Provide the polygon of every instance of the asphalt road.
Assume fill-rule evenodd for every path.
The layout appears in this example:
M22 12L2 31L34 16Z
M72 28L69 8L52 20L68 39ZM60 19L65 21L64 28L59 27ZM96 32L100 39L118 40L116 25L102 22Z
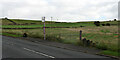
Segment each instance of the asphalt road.
M73 51L68 50L54 47L44 45L35 43L34 42L30 42L25 40L22 40L15 38L3 36L2 39L3 44L2 42L3 46L2 44L2 58L109 58L107 57L106 57L95 55L85 53Z
M0 34L0 60L2 57L2 36Z

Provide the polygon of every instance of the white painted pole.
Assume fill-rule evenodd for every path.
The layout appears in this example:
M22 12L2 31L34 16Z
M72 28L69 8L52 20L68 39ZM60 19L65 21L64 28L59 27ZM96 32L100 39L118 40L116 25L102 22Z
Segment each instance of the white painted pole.
M43 30L44 32L43 31L44 35L44 40L46 40L45 35L45 17L42 17L42 20L44 20L44 26Z
M46 40L45 37L46 37L45 34L45 17L43 17L44 19L44 40Z

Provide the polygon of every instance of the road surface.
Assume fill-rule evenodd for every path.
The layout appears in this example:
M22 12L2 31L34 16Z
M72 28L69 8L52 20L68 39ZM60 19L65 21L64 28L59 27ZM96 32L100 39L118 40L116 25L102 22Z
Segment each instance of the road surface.
M2 58L109 58L107 57L99 56L85 53L73 51L63 49L49 46L44 45L35 43L34 42L30 42L25 40L23 40L16 38L9 37L3 36L2 39L2 43L3 41L2 45L3 43L2 50L3 54L2 52Z
M2 36L0 34L0 59L2 59Z

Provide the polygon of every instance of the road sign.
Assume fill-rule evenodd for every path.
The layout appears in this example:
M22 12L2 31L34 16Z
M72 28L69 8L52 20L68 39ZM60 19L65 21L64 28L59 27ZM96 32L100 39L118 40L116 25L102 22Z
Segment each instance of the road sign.
M45 17L42 17L42 20L44 23L43 34L44 32L44 40L46 40L45 35L46 35L45 32Z

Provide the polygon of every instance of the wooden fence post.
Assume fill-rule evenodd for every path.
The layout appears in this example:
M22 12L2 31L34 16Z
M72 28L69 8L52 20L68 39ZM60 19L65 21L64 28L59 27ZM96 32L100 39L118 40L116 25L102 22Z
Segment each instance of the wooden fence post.
M80 30L80 40L82 40L82 30Z

